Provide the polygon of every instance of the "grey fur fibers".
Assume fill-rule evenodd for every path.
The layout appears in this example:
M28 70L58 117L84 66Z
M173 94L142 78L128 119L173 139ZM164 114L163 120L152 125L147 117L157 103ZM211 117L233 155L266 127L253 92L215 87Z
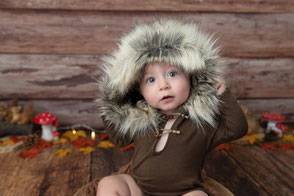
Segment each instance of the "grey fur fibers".
M118 49L111 55L104 58L104 74L99 83L101 92L104 94L97 100L100 108L101 115L109 122L109 126L114 126L120 135L133 137L138 134L144 134L146 131L155 130L160 122L159 117L161 115L158 110L151 107L139 96L134 96L137 94L135 89L140 79L145 66L152 61L167 62L182 69L191 79L191 90L189 98L182 106L182 110L200 127L205 123L216 127L215 117L219 112L219 99L216 94L215 81L222 81L222 74L223 70L222 61L218 54L218 48L214 47L215 43L211 36L206 35L199 30L196 24L182 22L177 20L162 19L149 23L137 25L132 31L121 38Z

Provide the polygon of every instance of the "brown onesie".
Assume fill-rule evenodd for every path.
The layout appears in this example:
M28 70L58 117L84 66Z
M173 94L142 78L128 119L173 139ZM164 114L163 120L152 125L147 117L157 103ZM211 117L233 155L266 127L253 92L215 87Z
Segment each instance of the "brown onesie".
M123 146L128 144L134 142L135 148L130 175L134 178L138 185L146 195L156 195L165 196L180 195L195 190L201 190L205 191L201 177L201 172L205 157L210 150L214 149L217 145L237 139L243 136L247 133L248 125L245 117L236 100L231 95L228 89L225 93L219 97L222 103L218 117L218 124L217 128L204 124L203 127L199 127L188 118L183 115L178 116L171 129L175 131L170 133L166 144L163 150L159 152L155 152L155 147L160 137L156 135L155 131L148 134L135 137L133 141L126 137L122 138L117 136L116 132L111 126L107 126L107 132L110 138L116 145ZM165 127L163 122L162 127Z

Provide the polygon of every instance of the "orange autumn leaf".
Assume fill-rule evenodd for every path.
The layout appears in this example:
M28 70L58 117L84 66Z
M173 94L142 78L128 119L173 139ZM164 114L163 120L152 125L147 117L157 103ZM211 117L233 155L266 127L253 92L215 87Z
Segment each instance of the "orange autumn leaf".
M77 139L72 142L75 146L77 148L79 148L84 147L88 145L90 146L94 146L95 142L95 140L87 140L84 138L79 138Z
M23 158L30 157L28 158L33 158L40 152L40 148L38 147L32 147L30 150L26 151L20 153L20 156Z
M275 145L279 148L282 148L284 150L288 150L294 148L294 145L292 144L284 144L280 143L282 144L277 144Z
M104 148L105 149L114 147L114 144L112 143L108 140L104 141L101 141L98 145L99 148Z
M277 147L273 146L275 145L269 144L264 144L263 146L262 144L262 149L266 149L274 151L277 150Z
M108 136L106 133L101 133L103 134L99 134L98 137L100 140L104 140L109 137Z
M134 147L134 143L131 143L130 145L123 147L120 148L120 151L122 151L133 148Z
M86 146L87 145L87 141L83 138L79 138L77 139L72 142L76 148L81 148Z
M24 139L26 138L22 137L11 136L10 139L15 143L22 141L26 140Z
M38 146L40 149L49 148L51 147L53 143L48 141L46 141L42 139L39 140L39 145Z
M231 149L231 146L225 145L226 144L222 144L218 146L214 149L217 151L223 150L228 151L232 150Z
M93 147L83 147L85 148L80 148L79 151L82 152L84 153L82 154L89 154L94 151L95 151L95 148Z
M95 140L89 140L86 142L88 144L86 145L93 146L95 145Z

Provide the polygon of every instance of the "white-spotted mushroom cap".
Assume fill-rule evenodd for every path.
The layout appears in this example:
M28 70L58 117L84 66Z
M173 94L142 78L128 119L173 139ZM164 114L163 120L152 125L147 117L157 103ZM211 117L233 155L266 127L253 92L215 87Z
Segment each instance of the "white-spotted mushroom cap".
M287 118L283 115L275 113L271 113L267 112L265 113L263 113L262 116L263 119L275 121L282 121L286 119Z
M35 117L33 122L36 124L42 125L47 124L52 124L56 123L57 119L58 118L54 115L48 112L44 112L40 114Z

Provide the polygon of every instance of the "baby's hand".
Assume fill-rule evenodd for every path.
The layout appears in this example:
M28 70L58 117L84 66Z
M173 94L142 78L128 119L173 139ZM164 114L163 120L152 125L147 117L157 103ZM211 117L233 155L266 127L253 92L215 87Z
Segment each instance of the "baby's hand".
M227 87L225 82L216 82L216 85L215 85L217 92L216 90L216 95L220 95L225 92L225 91Z

